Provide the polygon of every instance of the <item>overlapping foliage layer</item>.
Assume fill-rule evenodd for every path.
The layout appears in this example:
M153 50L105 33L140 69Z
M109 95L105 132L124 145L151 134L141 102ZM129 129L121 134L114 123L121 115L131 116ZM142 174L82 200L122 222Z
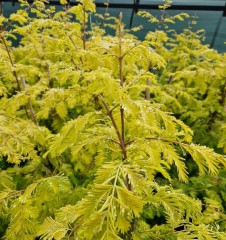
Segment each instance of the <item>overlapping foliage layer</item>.
M200 200L196 190L188 191L190 185L179 185L177 179L181 182L195 183L196 177L189 178L190 165L195 166L195 173L214 175L210 178L219 181L222 176L217 176L219 168L225 166L225 158L210 148L192 143L193 132L182 120L191 125L195 133L195 141L225 149L225 135L220 134L220 127L225 119L224 113L225 105L225 57L202 45L197 38L178 35L176 41L169 40L164 32L150 33L145 41L140 41L125 31L122 16L117 19L105 15L102 19L104 24L115 28L115 36L107 36L103 29L93 23L88 31L89 16L95 12L95 6L92 0L81 0L77 6L69 7L64 1L62 11L56 12L53 6L49 8L41 1L35 1L31 6L26 2L22 3L22 9L8 19L0 17L1 28L0 37L0 168L0 226L1 236L11 240L18 239L108 239L226 239L226 234L220 228L219 219L224 222L225 216L223 212L222 195L215 199L209 195L204 203ZM164 21L182 20L186 15L182 14ZM19 36L19 47L12 47L12 40ZM165 46L170 41L172 46L170 51L166 50ZM200 136L206 131L210 132L205 139ZM201 111L206 113L200 117ZM197 124L202 126L201 132ZM167 3L161 9L167 8ZM209 141L213 136L215 141Z

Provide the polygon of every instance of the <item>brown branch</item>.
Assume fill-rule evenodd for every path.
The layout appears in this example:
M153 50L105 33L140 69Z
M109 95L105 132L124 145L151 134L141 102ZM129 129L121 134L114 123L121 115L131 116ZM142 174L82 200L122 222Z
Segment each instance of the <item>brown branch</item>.
M124 161L127 157L125 146L124 141L123 143L123 139L116 123L114 118L112 114L112 110L110 110L103 98L102 96L99 96L103 104L108 116L109 116L109 117L116 132L117 136L119 140L120 147L123 155L123 157Z
M2 41L8 56L10 63L12 68L14 68L14 64L11 56L10 51L5 40L4 36L0 33L0 37ZM18 76L16 71L15 70L11 71L13 72L14 77L16 80L18 91L20 91L21 93L22 90L20 85ZM25 106L25 109L26 115L28 119L30 118L27 110Z
M120 105L118 104L117 104L109 111L113 112L114 110L115 109Z
M123 106L120 106L120 110L121 126L121 133L123 148L124 152L123 150L124 154L124 161L127 157L127 155L125 149L125 126L124 121L125 123L124 115L124 111Z
M71 61L76 68L76 69L80 69L78 70L82 71L82 68L77 64L75 62L72 56L71 56L67 53L68 56Z
M68 36L68 37L72 43L75 49L78 50L78 48L73 39L71 36ZM76 37L78 37L77 35ZM80 38L80 37L79 36L79 38Z
M105 109L107 113L107 114L111 120L112 123L117 135L120 142L121 145L122 140L121 135L119 131L118 127L113 117L112 112L108 107L102 96L98 96L100 97Z
M118 32L118 38L119 54L118 58L119 64L119 70L120 86L123 87L124 80L123 77L123 65L122 48L122 30L123 32L122 25L122 14L121 12L119 17ZM127 159L127 155L125 147L125 124L124 113L124 109L122 105L120 107L121 128L121 146L123 154L123 158L124 160Z
M34 43L33 44L31 37L30 39L31 41L34 49L35 49L36 54L39 59L42 60L42 59L39 53L37 48Z
M4 36L0 33L0 37L2 41L8 56L11 66L14 68L14 64L11 56L10 51L5 40ZM20 88L19 80L17 74L15 70L13 70L13 74L16 80L17 84L18 90L21 91L21 86Z
M11 192L9 194L3 198L1 198L1 201L7 199L8 198L10 198L15 197L13 198L18 197L16 196L25 192L25 190L17 190L19 191L16 190Z
M113 139L109 138L108 140L109 140L116 144L120 146L120 142L117 141Z
M124 84L123 73L123 57L126 55L122 55L122 44L123 30L122 17L122 13L120 13L118 27L118 40L119 54L118 58L119 64L119 71L120 85L122 89ZM127 154L125 142L125 124L124 107L122 104L120 107L121 131L121 147L123 155L123 160L125 161L127 158ZM129 191L133 191L133 188L131 183L130 183L128 175L127 174L124 180L126 186ZM135 221L135 217L133 214L133 220L131 223L131 229L129 232L129 238L133 237L132 236L132 231L133 233L135 229L135 225L136 219Z
M67 238L67 240L69 240L72 235L77 229L79 226L80 225L76 225L71 231ZM66 239L66 238L65 237L65 239Z

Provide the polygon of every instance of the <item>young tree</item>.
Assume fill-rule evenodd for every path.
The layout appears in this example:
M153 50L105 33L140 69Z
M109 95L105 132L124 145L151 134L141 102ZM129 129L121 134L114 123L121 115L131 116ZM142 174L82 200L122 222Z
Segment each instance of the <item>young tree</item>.
M1 40L1 75L0 126L1 182L0 189L2 233L6 239L108 239L224 239L226 235L204 221L201 202L188 196L181 191L173 189L171 171L176 169L179 180L183 182L188 181L188 173L185 159L189 154L197 165L201 173L217 174L220 166L225 164L225 159L208 147L192 144L192 130L171 114L162 110L162 105L143 99L141 92L148 88L152 94L160 90L157 81L157 74L151 72L149 68L162 69L166 68L166 60L154 50L149 41L140 41L125 32L122 14L115 20L116 32L115 36L107 36L97 27L93 27L89 32L87 26L89 15L95 11L95 6L92 0L81 0L77 6L69 7L64 1L65 9L56 13L53 7L47 8L43 1L35 1L31 6L26 2L22 3L24 9L13 15L8 20L1 16L2 30L0 34ZM21 35L20 45L15 48L11 47L10 38ZM165 178L166 182L163 186L156 181L157 176ZM5 30L4 26L13 26L12 30ZM36 15L35 19L30 17L29 12ZM206 217L212 218L212 211ZM145 85L148 80L151 86Z

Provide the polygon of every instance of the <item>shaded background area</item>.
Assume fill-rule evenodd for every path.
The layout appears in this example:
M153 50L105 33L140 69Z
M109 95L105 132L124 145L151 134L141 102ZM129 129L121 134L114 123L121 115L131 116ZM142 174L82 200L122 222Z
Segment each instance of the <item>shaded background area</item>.
M204 43L208 44L212 47L220 52L226 52L226 31L226 0L191 0L187 1L183 0L174 0L170 9L167 10L168 16L177 14L181 12L185 12L196 19L197 24L192 26L193 30L205 29L206 34L206 38ZM160 17L161 13L158 9L158 5L163 3L163 1L141 0L109 0L109 5L108 12L109 14L117 17L121 11L123 14L123 20L128 28L143 25L143 29L135 34L141 39L144 39L147 32L155 30L158 26L155 24L151 24L136 14L138 10L145 10L157 17ZM4 16L8 16L19 8L19 4L15 1L11 0L5 0L0 2L2 6L2 11ZM178 22L170 27L179 32L183 31L183 29L188 27L191 20L190 18L184 22ZM97 6L97 13L105 13L106 9L106 5L105 4L107 0L96 0L95 2ZM58 10L60 8L58 0L50 0L50 4L56 5ZM70 4L75 5L77 1L71 0Z

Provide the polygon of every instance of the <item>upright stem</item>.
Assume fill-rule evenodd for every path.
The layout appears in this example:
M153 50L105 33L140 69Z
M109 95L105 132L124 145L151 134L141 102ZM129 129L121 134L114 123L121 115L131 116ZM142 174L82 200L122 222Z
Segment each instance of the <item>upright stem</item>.
M72 43L75 49L78 50L78 48L73 39L71 36L68 36L68 37Z
M112 112L113 111L109 109L107 105L103 99L101 99L104 106L107 112L107 114L111 120L111 121L116 132L119 140L121 151L123 155L123 160L126 160L127 158L126 146L125 141L125 124L124 113L124 109L122 105L120 105L120 112L121 128L121 132L119 129L114 119ZM117 57L119 62L119 70L120 86L123 87L124 80L123 77L123 64L122 45L122 16L120 12L120 17L118 25L118 40L119 52L119 56ZM128 179L126 179L126 183L128 187L129 190L132 190L131 189Z
M105 100L101 98L101 100L107 112L107 114L109 117L116 132L119 142L119 143L123 156L124 161L127 157L125 146L125 142L123 142L123 139L121 134L116 123L112 113L112 110L109 109L105 101L103 101Z
M37 120L35 116L35 115L31 102L30 98L29 97L27 107L25 107L25 110L27 118L30 119L30 116L29 116L27 108L30 110L31 118L33 122L37 125L38 125ZM2 41L8 56L11 66L14 68L14 65L13 60L11 56L10 51L5 40L4 36L0 33L0 37ZM20 85L20 81L18 77L17 73L14 69L13 72L13 74L15 78L17 83L17 87L20 92L22 91L22 89ZM25 86L25 82L22 82L22 87L24 83L24 88Z
M118 36L119 54L118 58L119 64L119 71L120 85L122 89L124 84L123 71L123 59L125 55L123 55L122 50L122 39L123 35L122 18L122 13L120 13L119 19L118 32ZM123 155L123 160L126 160L127 158L126 146L125 139L125 123L124 108L122 104L120 107L121 126L121 136L122 142L121 147ZM126 174L125 183L129 191L132 191L133 189L131 183L129 182L129 178ZM135 229L135 216L131 224L131 229L129 235L129 239L131 239L131 235L132 233Z
M122 36L123 32L122 25L122 13L120 13L118 29L118 36L119 54L118 58L119 64L119 70L120 86L123 87L124 80L123 77L123 63L122 46ZM121 146L123 154L123 158L124 160L127 159L127 155L125 147L125 126L124 113L124 109L122 105L120 107L121 128L121 134L122 142L122 146Z
M11 66L14 67L14 65L9 49L6 43L5 39L1 33L0 32L0 37L2 41L8 56ZM20 82L19 84L19 79L15 70L13 70L13 74L15 78L17 83L17 87L19 91L21 91Z
M122 88L123 86L123 67L122 62L123 58L122 53L122 28L121 24L122 26L122 13L120 13L119 23L118 30L118 37L119 53L118 59L119 63L119 72L120 84Z

